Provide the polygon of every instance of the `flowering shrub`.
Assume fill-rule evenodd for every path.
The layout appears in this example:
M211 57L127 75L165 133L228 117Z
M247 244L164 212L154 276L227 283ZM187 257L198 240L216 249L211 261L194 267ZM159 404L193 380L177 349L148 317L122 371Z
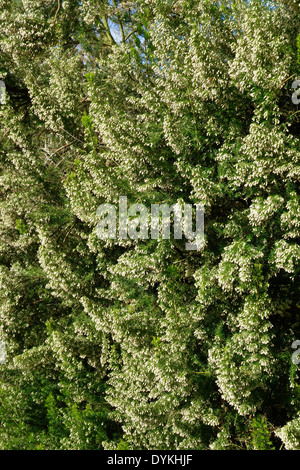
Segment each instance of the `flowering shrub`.
M297 364L292 363L291 343L299 337L299 195L300 141L298 108L292 101L292 82L299 77L299 4L293 0L278 1L137 0L133 2L90 0L54 2L49 0L0 1L0 78L6 85L6 102L0 105L0 194L0 340L5 342L6 363L0 365L0 447L4 449L244 449L299 448L299 380ZM123 194L130 204L202 204L205 209L205 243L200 251L186 251L183 240L100 239L97 235L97 207L101 204L117 204Z

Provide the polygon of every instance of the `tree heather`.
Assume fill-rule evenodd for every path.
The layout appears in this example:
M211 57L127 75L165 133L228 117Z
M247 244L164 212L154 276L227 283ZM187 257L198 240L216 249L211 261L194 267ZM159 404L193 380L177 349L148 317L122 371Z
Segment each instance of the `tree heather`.
M0 366L0 449L225 450L300 449L300 367L293 359L292 342L300 340L299 261L300 211L299 188L300 166L300 107L292 102L292 82L300 78L300 7L297 1L227 0L138 0L123 3L117 0L0 0L0 78L6 86L5 103L0 104L0 339L5 343L6 359ZM184 239L99 239L96 230L99 204L118 204L120 195L128 197L128 204L203 204L205 211L205 245L198 251L186 251Z

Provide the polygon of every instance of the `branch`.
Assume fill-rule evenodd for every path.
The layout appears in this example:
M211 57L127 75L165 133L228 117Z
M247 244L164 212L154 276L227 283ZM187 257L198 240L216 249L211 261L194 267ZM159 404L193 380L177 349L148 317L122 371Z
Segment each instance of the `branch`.
M138 32L136 28L135 30L134 30L128 34L125 38L124 42L126 42L132 34L136 33L137 32Z
M60 10L61 6L61 0L58 0L58 6L56 11L54 20L53 25L53 26L55 25L57 20L57 16Z
M113 1L113 4L116 10L116 13L118 20L121 32L122 38L122 42L125 42L125 36L122 22L119 15L118 8L116 4L115 0L111 0Z
M67 144L66 144L58 149L53 153L51 154L51 158L52 157L59 152L64 149L72 145L74 143L72 142Z
M289 77L279 84L279 86L275 89L279 89L281 85L283 85L285 83L294 76L297 74L293 74L293 75Z
M108 23L107 19L107 15L103 15L105 16L102 19L103 25L107 35L108 39L110 40L111 46L116 44L116 43L111 33Z

